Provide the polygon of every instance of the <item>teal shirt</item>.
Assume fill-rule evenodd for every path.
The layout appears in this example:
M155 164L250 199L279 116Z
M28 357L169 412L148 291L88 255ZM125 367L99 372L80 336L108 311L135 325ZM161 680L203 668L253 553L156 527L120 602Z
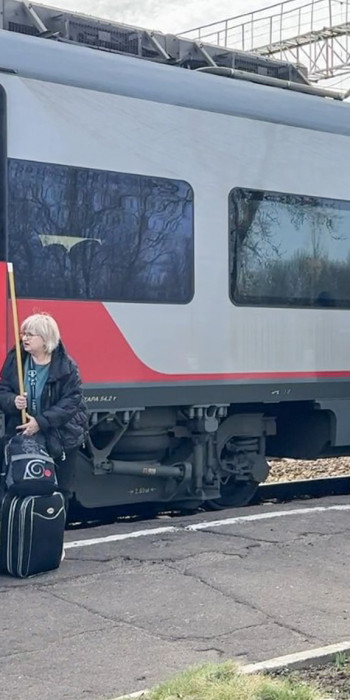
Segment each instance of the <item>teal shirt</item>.
M36 411L33 411L31 401L32 393L29 376L28 377L29 363L29 358L27 358L25 362L24 373L24 387L27 394L27 410L30 415L36 415L41 413L41 398L44 386L48 378L49 373L50 363L43 365L36 364L33 360L33 369L36 370L36 385L35 389L36 407Z

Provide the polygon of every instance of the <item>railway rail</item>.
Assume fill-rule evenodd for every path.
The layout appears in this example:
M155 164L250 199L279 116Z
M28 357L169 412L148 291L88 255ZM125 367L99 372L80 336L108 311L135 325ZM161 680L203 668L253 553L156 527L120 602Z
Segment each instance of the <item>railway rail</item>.
M318 498L335 495L345 495L350 494L350 474L344 476L326 477L293 481L283 481L266 483L260 486L255 497L252 500L249 505L254 505L268 501L274 500L277 502L281 502L293 500L301 498Z
M279 503L284 503L300 499L313 499L337 496L350 495L350 474L341 476L329 477L293 481L273 482L267 483L260 486L255 496L249 504L249 506L257 505L268 502ZM172 517L183 516L185 511L170 510L163 510L155 507L155 504L149 504L149 509L144 506L142 510L136 511L122 511L118 508L109 508L72 512L68 516L68 529L92 528L104 524L109 524L127 519L136 521L154 519L163 515L168 515Z

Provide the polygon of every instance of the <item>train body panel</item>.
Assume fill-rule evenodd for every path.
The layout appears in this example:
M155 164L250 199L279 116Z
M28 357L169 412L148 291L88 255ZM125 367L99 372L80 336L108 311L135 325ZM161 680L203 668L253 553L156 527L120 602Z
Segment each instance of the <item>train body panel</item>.
M184 304L147 304L147 334L142 323L145 312L145 304L104 302L104 307L115 325L115 353L120 353L120 333L141 363L156 373L171 376L207 379L239 379L238 375L255 374L257 379L293 373L300 379L303 374L343 372L346 377L350 343L347 310L285 308L233 305L228 292L228 200L230 191L239 187L345 199L350 185L350 176L344 177L350 152L350 140L344 136L204 112L36 81L5 77L3 81L8 97L8 156L12 160L62 164L82 168L124 173L136 173L189 183L195 202L193 222L195 294ZM132 375L129 361L125 365L100 365L92 371L92 363L84 373L88 382L132 382L150 379L150 373ZM104 311L100 310L102 334L104 322L109 342L113 341ZM89 337L90 352L95 339ZM28 116L24 124L22 117L23 111ZM177 343L172 335L175 328L177 333ZM83 346L77 354L83 357ZM100 335L95 341L98 349Z
M206 111L239 116L280 124L299 126L309 129L349 135L348 105L333 101L327 101L322 98L267 86L235 81L190 70L175 71L173 67L153 62L142 61L126 56L95 51L81 46L64 45L54 42L38 42L35 38L2 30L0 46L1 67L3 72L16 74L20 77L37 79L41 81L87 89L103 93L118 94L148 101L193 108Z
M7 163L7 182L2 184L1 197L7 209L8 256L14 262L21 318L38 310L51 312L60 325L64 341L80 366L91 417L90 435L77 471L76 500L87 507L155 501L197 504L210 501L213 507L247 502L268 472L265 455L312 457L350 443L343 415L350 400L350 292L347 281L350 271L349 204L350 106L321 98L187 71L0 31L2 164Z

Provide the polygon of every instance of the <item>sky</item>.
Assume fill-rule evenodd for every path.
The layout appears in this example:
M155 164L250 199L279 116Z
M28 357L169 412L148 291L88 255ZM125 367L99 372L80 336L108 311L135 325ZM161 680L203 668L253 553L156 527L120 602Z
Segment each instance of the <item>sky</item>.
M49 5L93 15L97 17L103 17L124 23L171 33L179 33L184 30L194 27L232 17L251 10L267 7L274 3L266 0L221 0L218 4L211 0L41 0L42 4Z

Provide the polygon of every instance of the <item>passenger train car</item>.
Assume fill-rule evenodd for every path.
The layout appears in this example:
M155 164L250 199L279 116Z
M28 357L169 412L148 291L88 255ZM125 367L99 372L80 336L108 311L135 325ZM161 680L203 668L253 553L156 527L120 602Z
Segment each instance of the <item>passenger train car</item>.
M349 449L350 437L344 417L350 394L350 104L306 91L286 89L282 81L260 84L170 65L51 39L2 30L0 34L1 206L1 259L14 264L20 318L37 311L48 311L58 320L65 345L80 367L90 419L90 432L80 456L75 486L75 501L85 507L159 503L192 508L202 504L216 508L247 503L268 473L267 455L312 458ZM11 320L7 310L4 262L1 269L3 357L11 341Z

